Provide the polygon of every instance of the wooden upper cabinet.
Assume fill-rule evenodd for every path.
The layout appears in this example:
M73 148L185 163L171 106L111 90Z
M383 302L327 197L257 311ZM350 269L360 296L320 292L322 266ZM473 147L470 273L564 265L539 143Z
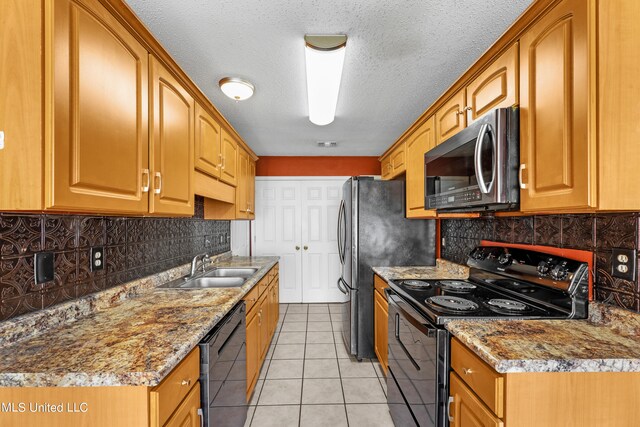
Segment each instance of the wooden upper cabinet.
M405 144L401 143L395 148L391 154L392 175L396 176L406 171L406 157Z
M231 135L230 136L223 128L222 133L221 150L222 148L222 167L220 177L221 180L231 185L235 186L237 183L238 157L238 145Z
M595 156L595 144L589 132L589 50L588 11L589 3L582 0L564 0L533 24L520 40L521 49L520 62L520 96L521 172L525 188L521 192L521 210L528 211L588 208L595 205L592 160Z
M248 181L247 200L249 208L248 215L249 219L255 219L255 189L256 167L256 162L253 158L249 158L249 167L247 181Z
M221 129L219 124L200 105L196 103L195 129L195 168L214 178L219 178L222 164L221 137Z
M52 3L52 21L45 23L52 26L53 41L45 44L45 57L50 65L53 78L50 86L52 101L45 104L45 111L49 110L53 115L53 132L45 150L45 209L142 213L148 212L148 143L148 52L98 1L87 0L81 1L59 0Z
M464 89L457 93L439 109L435 112L436 130L436 144L439 144L457 133L466 127L466 121L464 112L466 99L465 98L465 93Z
M194 165L193 147L194 143L194 100L171 73L157 60L151 56L152 99L151 104L153 109L152 120L151 164L150 168L152 175L152 195L149 212L160 214L193 215L194 203L193 175Z
M466 87L466 107L465 105L467 125L469 125L475 121L481 116L497 108L504 108L513 106L518 104L518 86L519 88L518 75L519 68L518 59L518 43L514 43L511 47L495 60L476 78Z
M249 161L250 162L249 154L243 149L239 147L238 152L238 169L236 191L236 218L247 218L249 214L248 191Z
M391 159L391 155L390 154L381 159L381 176L383 180L390 179L392 172Z
M406 144L407 165L406 168L406 214L408 218L414 218L435 217L435 210L425 210L425 175L424 154L431 149L435 147L435 117L432 116L408 137Z

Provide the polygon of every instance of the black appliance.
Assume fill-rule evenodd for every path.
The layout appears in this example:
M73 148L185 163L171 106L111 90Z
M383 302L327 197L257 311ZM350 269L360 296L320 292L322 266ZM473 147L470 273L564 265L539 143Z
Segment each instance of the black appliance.
M514 208L518 206L519 198L518 168L520 163L519 154L519 116L518 107L497 109L485 115L466 128L429 151L425 155L425 206L429 209L453 211L488 211Z
M469 280L393 279L386 290L389 306L388 366L390 371L387 380L389 409L396 425L443 426L448 425L450 339L444 324L450 320L479 318L554 319L586 318L589 290L588 267L585 263L529 250L499 247L477 247L471 253L467 261L470 271Z
M354 355L357 359L374 357L373 294L374 287L371 266L426 265L435 265L435 220L409 220L405 218L405 199L404 182L375 180L371 177L351 177L343 186L343 199L340 205L338 221L338 245L339 257L342 264L342 274L337 286L348 298L343 307L343 339L349 354Z
M201 404L203 415L203 426L208 427L218 426L223 427L243 427L247 416L246 385L246 347L245 302L240 302L207 334L199 344L200 350L200 368Z

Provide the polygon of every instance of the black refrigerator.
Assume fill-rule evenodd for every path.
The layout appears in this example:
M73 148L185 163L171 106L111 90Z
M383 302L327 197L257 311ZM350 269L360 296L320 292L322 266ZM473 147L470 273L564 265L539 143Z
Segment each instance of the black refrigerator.
M342 268L342 274L336 285L349 298L343 305L342 315L343 323L343 339L348 353L359 359L374 357L374 301L373 266L435 266L435 239L436 229L435 220L405 219L405 181L383 181L369 177L352 177L343 184L343 196L339 211L338 224L338 250Z

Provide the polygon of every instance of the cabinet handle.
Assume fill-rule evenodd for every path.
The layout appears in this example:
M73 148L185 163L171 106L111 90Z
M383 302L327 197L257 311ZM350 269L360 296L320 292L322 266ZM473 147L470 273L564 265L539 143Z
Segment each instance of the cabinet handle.
M142 172L142 181L143 183L142 188L142 192L145 193L149 191L150 185L150 174L149 169L143 169Z
M526 189L528 188L528 184L523 182L523 172L526 168L526 163L525 165L524 163L520 165L519 170L518 176L520 188L522 189Z
M300 246L295 246L295 248L298 252L300 250Z
M463 112L470 111L474 110L471 108L473 107L466 106L463 110Z
M219 168L221 168L223 164L223 156L220 152L219 157L220 161L218 165Z
M161 172L156 172L154 176L157 178L158 186L154 189L154 193L156 194L160 194L161 193L162 185L162 177Z
M447 416L449 421L453 423L454 419L451 415L451 405L454 401L454 397L450 396L449 396L448 400L447 409Z
M308 250L308 246L306 244L303 248L304 250Z
M226 161L226 160L225 156L222 156L222 169L225 169Z
M463 368L463 371L465 375L469 375L473 373L473 370L470 368Z
M190 386L191 384L191 379L184 379L186 380L182 380L181 383L182 386Z
M259 327L262 323L262 310L260 310L260 312L258 313L259 323Z
M197 415L199 416L200 422L200 427L204 427L204 422L203 411L200 407L197 411Z

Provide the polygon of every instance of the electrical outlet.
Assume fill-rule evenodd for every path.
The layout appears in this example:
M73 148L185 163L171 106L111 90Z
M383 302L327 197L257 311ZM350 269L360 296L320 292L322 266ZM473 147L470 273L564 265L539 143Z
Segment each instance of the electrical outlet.
M54 254L51 252L39 252L34 255L34 271L35 283L39 284L51 281L54 279Z
M612 276L618 278L630 281L635 281L637 264L637 259L636 250L629 249L613 248L611 257L612 269Z
M104 247L91 247L90 271L96 271L103 270L105 262L104 255Z

